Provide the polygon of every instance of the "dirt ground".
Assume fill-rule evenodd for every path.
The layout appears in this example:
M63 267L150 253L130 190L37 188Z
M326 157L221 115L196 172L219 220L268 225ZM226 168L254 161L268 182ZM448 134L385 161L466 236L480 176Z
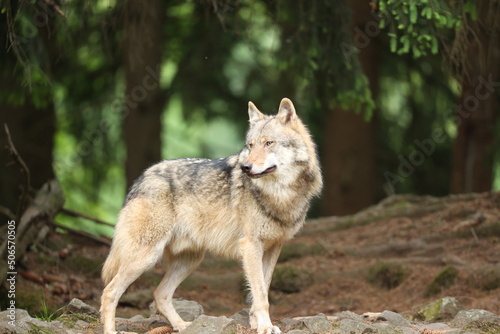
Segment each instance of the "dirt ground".
M500 193L484 193L437 198L406 195L392 197L351 217L328 217L309 221L302 231L283 250L273 282L270 296L272 317L276 319L322 313L329 315L345 310L361 313L388 310L411 315L428 302L444 296L455 296L466 309L478 308L500 314ZM51 313L64 306L73 298L79 298L91 305L99 307L102 284L99 277L102 264L109 250L107 246L79 237L54 233L44 243L31 250L19 263L16 299L17 307L26 309L32 314ZM203 263L177 290L176 297L200 302L208 315L231 315L248 306L245 302L245 286L239 262L207 256ZM152 291L162 278L163 270L159 267L142 277L128 289L119 306L118 315L126 317L138 314L149 315L148 306L152 299Z

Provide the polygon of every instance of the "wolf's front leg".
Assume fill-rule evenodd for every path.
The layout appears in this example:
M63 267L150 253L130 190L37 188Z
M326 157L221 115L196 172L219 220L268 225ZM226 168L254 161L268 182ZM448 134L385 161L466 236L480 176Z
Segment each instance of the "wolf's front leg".
M280 328L272 325L269 314L268 289L264 275L263 264L264 249L262 243L257 240L252 240L244 237L240 242L240 249L242 257L244 270L251 289L253 299L253 303L250 316L251 320L251 327L257 329L258 334L281 334Z

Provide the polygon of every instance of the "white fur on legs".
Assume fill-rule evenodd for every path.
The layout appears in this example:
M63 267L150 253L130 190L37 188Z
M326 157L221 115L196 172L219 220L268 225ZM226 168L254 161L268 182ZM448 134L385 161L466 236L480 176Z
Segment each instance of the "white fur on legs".
M190 325L190 323L183 320L176 311L173 305L173 296L176 289L179 285L200 263L204 257L204 253L200 252L192 252L173 255L166 249L165 254L167 269L166 274L157 288L154 293L155 300L157 309L166 317L175 329L181 331Z
M120 271L106 287L103 291L101 299L101 318L104 325L104 334L115 334L115 315L118 302L120 298L131 283L132 283L140 276L142 272L128 273L125 271Z
M146 252L139 252L132 255L127 259L126 265L121 265L113 278L107 285L103 291L101 299L101 316L104 327L104 334L112 334L116 333L115 326L115 318L116 308L120 298L129 286L131 284L144 272L154 266L158 258L155 250L147 249Z
M264 276L267 290L268 292L271 282L273 273L282 248L282 244L275 244L270 248L264 251L263 258L263 266Z
M248 281L250 285L253 301L250 313L250 320L252 328L257 329L258 334L281 334L279 327L272 325L269 314L268 289L263 266L264 251L262 243L245 238L240 241L240 247L243 263L244 270ZM268 257L267 266L269 267L274 262L274 256Z

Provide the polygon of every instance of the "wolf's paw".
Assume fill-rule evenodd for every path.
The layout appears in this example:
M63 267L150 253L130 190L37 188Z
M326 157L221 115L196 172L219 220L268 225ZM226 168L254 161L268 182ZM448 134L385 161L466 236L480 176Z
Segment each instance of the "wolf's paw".
M276 326L268 326L270 327L259 328L257 332L259 333L257 334L282 334L281 330Z
M250 325L251 329L256 329L258 328L258 324L257 319L253 314L251 314L249 320Z
M186 329L190 324L191 326L191 322L181 322L183 323L178 323L173 326L174 330L174 331L181 332Z

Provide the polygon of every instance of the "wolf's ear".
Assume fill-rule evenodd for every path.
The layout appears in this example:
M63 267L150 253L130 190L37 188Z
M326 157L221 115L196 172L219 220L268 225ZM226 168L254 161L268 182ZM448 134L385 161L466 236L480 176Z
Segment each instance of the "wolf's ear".
M257 121L262 119L265 118L265 115L260 112L254 104L250 101L249 100L248 107L249 120L251 124L255 123Z
M292 121L294 121L297 117L295 109L293 104L291 100L287 98L283 98L280 104L278 112L276 117L278 121L284 125L288 124Z

